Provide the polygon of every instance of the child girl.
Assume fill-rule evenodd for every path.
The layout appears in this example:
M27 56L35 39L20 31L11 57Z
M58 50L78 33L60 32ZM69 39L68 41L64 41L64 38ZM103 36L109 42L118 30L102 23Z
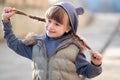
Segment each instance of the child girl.
M73 8L75 7L71 4L67 2L60 2L50 7L46 12L45 17L46 21L45 25L46 33L42 35L36 35L35 37L31 36L26 36L28 37L24 40L21 40L16 37L12 30L12 26L10 22L10 17L12 17L15 13L15 8L7 7L3 10L2 18L4 34L4 38L5 38L8 45L8 46L18 54L32 60L34 65L33 72L33 80L79 80L83 79L79 76L81 75L85 76L83 77L92 78L98 76L102 71L101 65L102 63L102 55L98 52L93 50L89 50L89 51L91 55L91 62L89 62L87 61L83 52L86 48L83 44L83 40L79 37L76 34L77 29L78 25L78 15L83 14L83 9L81 8ZM29 41L33 41L31 42L29 44Z

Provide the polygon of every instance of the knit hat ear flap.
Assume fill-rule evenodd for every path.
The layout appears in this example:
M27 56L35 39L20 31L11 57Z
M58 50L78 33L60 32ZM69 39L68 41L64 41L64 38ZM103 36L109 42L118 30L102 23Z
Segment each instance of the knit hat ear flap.
M84 9L80 7L75 9L77 10L76 11L77 15L80 15L84 13Z

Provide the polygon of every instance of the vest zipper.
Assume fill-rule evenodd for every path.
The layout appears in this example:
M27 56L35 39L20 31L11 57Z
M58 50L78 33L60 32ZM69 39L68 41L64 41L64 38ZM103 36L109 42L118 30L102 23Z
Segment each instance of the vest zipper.
M47 63L47 70L46 74L47 80L49 79L49 61L51 57L56 54L57 51L68 46L69 43L61 45L58 46L54 52L53 55L50 55L52 56L48 58L47 54L46 47L43 40L41 40L42 44L41 43L43 50L43 52L45 56Z
M49 70L49 60L47 56L46 46L45 45L43 40L42 39L42 44L43 52L47 62L47 67L46 76L47 80L49 79L49 72L48 74Z

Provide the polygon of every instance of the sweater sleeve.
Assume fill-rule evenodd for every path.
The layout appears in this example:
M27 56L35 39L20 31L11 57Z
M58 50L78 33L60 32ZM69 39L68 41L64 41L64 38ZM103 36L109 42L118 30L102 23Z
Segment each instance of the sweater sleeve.
M100 66L96 66L93 64L87 61L85 56L80 50L79 53L76 59L75 66L76 64L78 74L83 75L85 77L89 78L93 78L97 76L102 73L102 68L100 64Z
M3 26L4 37L9 48L10 48L18 54L27 58L31 59L32 57L32 46L26 46L21 40L16 37L12 30L12 26L10 21L7 22L3 21L2 20Z

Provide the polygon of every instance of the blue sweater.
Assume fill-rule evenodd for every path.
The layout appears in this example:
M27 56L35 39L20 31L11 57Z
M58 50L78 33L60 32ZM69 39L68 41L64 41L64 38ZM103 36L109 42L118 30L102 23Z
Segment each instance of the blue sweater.
M12 26L10 22L6 22L2 21L3 25L4 37L6 40L7 44L9 47L10 48L18 54L31 60L32 60L32 51L33 45L27 46L18 38L16 37L12 30ZM77 69L77 73L84 76L84 77L91 78L98 76L102 71L102 70L101 66L95 66L94 64L90 63L86 60L85 55L80 51L82 50L80 50L75 62L76 67ZM48 57L49 58L55 50L56 48L60 43L61 42L65 40L66 39L70 38L72 36L70 35L67 35L63 36L63 37L56 40L57 39L53 39L47 36L46 35L45 42L47 51Z

